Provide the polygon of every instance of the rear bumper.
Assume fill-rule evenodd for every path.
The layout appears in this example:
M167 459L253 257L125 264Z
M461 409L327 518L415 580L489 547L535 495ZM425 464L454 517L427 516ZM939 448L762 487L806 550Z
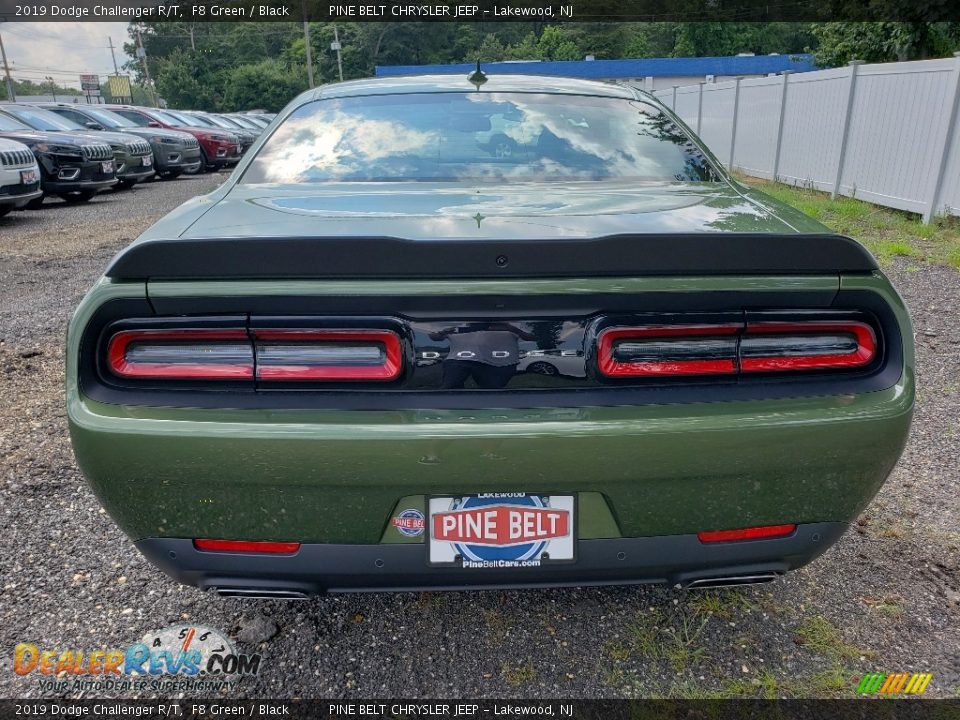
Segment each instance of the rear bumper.
M704 545L693 535L582 540L578 542L576 562L520 570L439 568L427 565L425 544L342 545L338 544L306 544L295 555L275 556L204 552L195 549L190 539L146 538L135 544L148 559L181 583L234 595L285 594L291 597L327 592L433 590L448 589L644 584L691 585L714 579L770 579L808 563L835 542L848 526L841 522L801 524L793 535L786 538Z

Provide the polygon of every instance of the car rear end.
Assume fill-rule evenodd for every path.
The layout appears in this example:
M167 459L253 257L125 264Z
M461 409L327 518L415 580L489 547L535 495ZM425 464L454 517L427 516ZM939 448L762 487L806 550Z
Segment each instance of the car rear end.
M105 506L146 555L181 581L231 594L296 595L328 590L618 582L721 584L767 580L810 561L835 541L877 491L896 461L909 429L914 383L909 320L900 299L878 271L661 277L646 276L432 280L105 280L85 299L70 329L68 401L72 436L81 466ZM531 566L463 567L464 558L430 547L440 508L495 500L500 493L562 508L576 542ZM584 376L517 374L501 387L481 387L482 378L444 388L452 333L482 332L518 332L517 351L527 356L565 353L583 366ZM465 541L444 546L472 549L480 560L516 559L501 547Z
M866 249L729 180L668 112L613 86L557 80L557 97L541 91L544 80L510 77L465 92L450 78L343 84L302 98L285 111L268 140L216 193L180 207L119 256L83 301L70 324L67 360L67 413L77 460L104 506L145 555L179 581L233 596L296 597L323 591L644 583L714 586L768 581L823 554L873 498L899 457L909 432L915 381L911 325L903 303ZM633 134L620 133L614 163L630 177L595 180L608 151L594 136L619 114ZM436 179L438 146L454 171L482 169L483 177ZM489 139L494 125L515 141L507 155ZM371 142L378 132L398 139L390 145Z

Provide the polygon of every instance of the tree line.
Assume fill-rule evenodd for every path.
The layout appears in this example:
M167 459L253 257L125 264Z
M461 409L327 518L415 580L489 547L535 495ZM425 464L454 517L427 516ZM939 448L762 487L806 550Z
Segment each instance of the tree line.
M612 23L482 22L436 23L338 23L335 31L340 40L344 80L372 76L377 65L409 65L511 60L576 60L591 55L598 59L619 58L673 57L812 52L819 67L834 67L855 59L877 62L948 56L960 47L960 23L792 23L707 23ZM276 111L307 86L306 47L302 23L193 23L132 23L124 50L130 58L125 65L142 85L145 68L136 55L136 34L139 30L158 94L174 107L229 111L259 108ZM335 32L333 23L310 23L311 52L316 85L338 80L337 56L330 48Z

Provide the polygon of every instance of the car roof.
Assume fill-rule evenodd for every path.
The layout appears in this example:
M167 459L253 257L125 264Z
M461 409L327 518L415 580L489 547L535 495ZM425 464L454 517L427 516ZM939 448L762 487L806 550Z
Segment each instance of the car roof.
M548 76L522 75L487 75L486 80L478 89L466 76L446 75L424 75L416 76L370 78L322 86L306 93L306 100L325 98L386 94L402 94L448 92L510 92L588 95L627 99L636 99L640 93L633 88L624 85L597 81Z

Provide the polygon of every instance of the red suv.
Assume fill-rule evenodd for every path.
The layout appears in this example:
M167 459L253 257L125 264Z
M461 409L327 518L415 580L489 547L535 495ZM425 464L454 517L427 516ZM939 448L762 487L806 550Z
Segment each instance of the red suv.
M183 131L192 134L199 142L206 170L211 171L235 166L241 158L241 148L238 136L225 130L187 125L178 118L159 109L119 105L106 105L101 107L107 108L140 126L147 127L157 127Z

